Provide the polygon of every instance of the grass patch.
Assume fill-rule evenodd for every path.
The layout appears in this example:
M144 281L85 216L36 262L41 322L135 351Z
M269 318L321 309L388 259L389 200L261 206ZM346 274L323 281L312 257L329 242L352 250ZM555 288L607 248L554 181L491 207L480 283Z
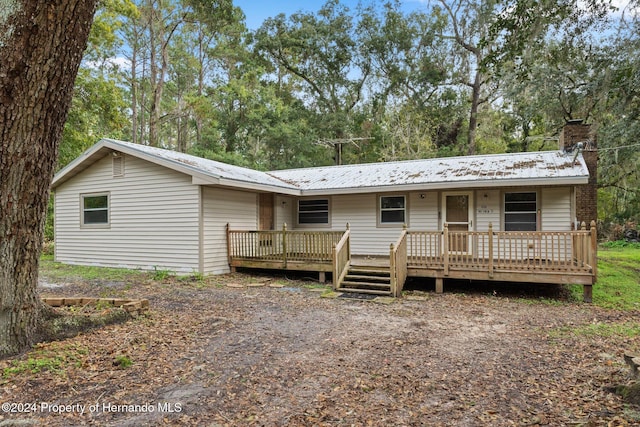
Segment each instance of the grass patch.
M158 281L164 281L175 275L172 271L165 269L158 269L155 265L154 267L154 271L152 277L153 280Z
M607 323L597 322L574 329L573 333L580 336L589 337L616 338L632 338L640 335L640 323L635 322L617 323Z
M598 281L593 287L593 303L604 308L627 310L640 309L640 244L627 244L625 245L609 245L601 246L598 253ZM578 291L574 287L574 293Z
M563 340L570 336L582 338L591 340L599 338L608 340L621 341L637 337L640 333L640 323L636 322L610 323L597 322L586 325L576 326L566 326L554 329L549 332L549 338L556 340Z
M114 361L114 365L117 366L121 368L127 368L133 365L133 361L132 360L129 356L125 355L118 355L115 359Z
M65 264L53 261L53 258L49 256L42 256L40 262L40 268L39 270L40 276L53 282L58 281L67 281L71 279L80 279L89 281L93 280L108 281L119 281L124 282L132 280L142 280L149 277L149 273L139 270L135 270L119 268L112 268L92 266L85 266Z
M84 356L88 354L88 349L83 346L60 343L51 343L49 344L38 344L20 360L12 360L2 371L2 377L5 379L25 373L37 373L45 371L51 372L58 375L64 375L65 371L71 366L78 367L82 366L82 360Z

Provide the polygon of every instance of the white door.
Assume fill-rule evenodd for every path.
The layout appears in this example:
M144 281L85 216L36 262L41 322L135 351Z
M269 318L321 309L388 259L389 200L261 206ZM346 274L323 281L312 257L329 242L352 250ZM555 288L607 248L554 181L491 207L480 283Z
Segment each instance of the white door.
M471 253L471 236L458 233L463 232L473 231L473 192L448 192L443 194L443 200L442 202L444 223L448 224L448 229L450 234L449 241L449 251L455 253Z

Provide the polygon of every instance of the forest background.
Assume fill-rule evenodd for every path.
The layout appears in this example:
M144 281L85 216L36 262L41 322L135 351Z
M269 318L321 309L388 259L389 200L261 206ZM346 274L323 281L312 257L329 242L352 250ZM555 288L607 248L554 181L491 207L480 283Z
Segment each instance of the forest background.
M640 213L640 0L618 5L604 0L537 1L433 0L410 12L399 1L360 3L355 7L329 0L318 11L274 15L255 29L247 29L244 12L228 0L192 1L166 0L103 0L95 17L89 43L75 85L75 94L60 147L59 170L101 138L115 138L179 151L260 170L463 155L557 149L559 129L570 120L581 119L591 124L597 135L599 154L599 220L605 224L637 223ZM53 231L50 223L45 233L51 239Z

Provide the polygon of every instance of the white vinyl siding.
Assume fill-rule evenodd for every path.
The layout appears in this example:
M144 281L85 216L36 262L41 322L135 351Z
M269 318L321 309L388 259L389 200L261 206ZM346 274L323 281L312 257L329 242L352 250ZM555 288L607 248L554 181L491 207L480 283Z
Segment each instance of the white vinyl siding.
M345 230L346 224L350 223L351 235L351 254L389 255L389 245L397 240L399 233L399 228L379 228L377 222L378 218L377 207L377 194L362 194L360 195L341 195L332 197L331 223L334 230Z
M57 261L73 264L150 269L165 269L177 272L192 272L198 270L198 222L199 206L198 187L191 184L191 177L134 157L129 157L126 162L126 173L124 177L113 178L112 156L106 156L57 188L55 195L55 255ZM81 195L109 193L109 228L82 227Z
M539 209L541 210L541 231L567 231L571 230L572 221L571 214L571 191L570 187L556 187L552 188L542 188L541 193Z
M410 220L409 229L425 231L434 231L438 230L438 192L413 192L409 194L409 214Z
M340 231L345 230L346 224L350 223L351 235L351 250L353 254L388 255L390 244L395 243L400 235L400 227L379 227L378 199L382 194L360 194L358 195L336 195L331 198L331 209L330 213L331 229ZM406 214L411 220L411 228L418 230L437 230L437 192L424 192L422 193L411 193L406 197L407 209ZM420 198L420 194L424 194L424 198Z
M275 217L274 221L276 230L282 230L284 224L286 224L289 229L293 229L295 226L294 211L296 202L297 203L296 199L292 197L286 196L277 195L275 199L275 206L274 213Z
M485 232L489 229L489 224L491 224L494 231L499 231L501 226L501 194L499 190L477 190L475 196L475 222L474 228L476 231Z
M256 230L258 222L257 193L240 191L214 187L203 187L202 195L203 201L203 260L204 272L208 274L221 274L230 272L227 255L226 226L228 222L231 229L240 230Z

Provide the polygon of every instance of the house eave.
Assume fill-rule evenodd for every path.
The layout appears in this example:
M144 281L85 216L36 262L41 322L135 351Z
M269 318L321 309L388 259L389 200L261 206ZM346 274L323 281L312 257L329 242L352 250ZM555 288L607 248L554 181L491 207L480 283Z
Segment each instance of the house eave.
M430 191L435 190L455 190L473 188L492 188L515 187L548 186L566 186L588 184L588 176L579 176L577 177L537 178L503 179L499 180L482 180L429 183L407 184L364 187L351 187L327 189L314 189L301 191L301 196L321 196L392 192Z
M203 179L194 177L192 183L200 185L213 185L242 190L247 191L267 192L283 194L287 195L300 196L302 192L298 189L281 187L237 180L233 180L221 178L215 179Z

